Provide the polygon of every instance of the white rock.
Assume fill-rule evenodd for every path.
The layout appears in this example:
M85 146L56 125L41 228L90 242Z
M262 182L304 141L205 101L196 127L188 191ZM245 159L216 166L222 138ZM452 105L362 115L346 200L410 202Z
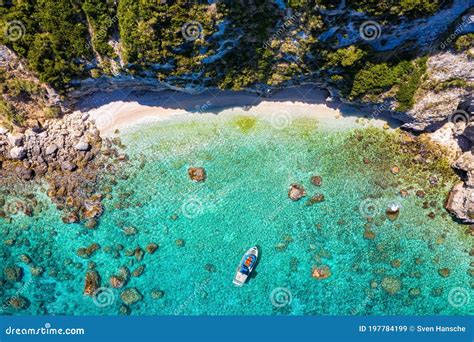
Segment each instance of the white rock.
M18 146L17 147L22 145L24 140L24 135L22 134L8 134L7 137L10 144L10 145L14 146Z
M7 133L8 133L8 129L4 128L6 127L0 126L0 134L3 135Z
M87 151L89 149L90 145L85 141L82 140L80 141L75 145L75 149L82 151Z
M10 150L10 157L13 159L20 159L18 160L25 158L26 156L27 151L26 150L24 147L15 147Z
M49 145L46 149L46 155L50 155L55 153L58 149L58 146L55 144L51 144L53 145Z

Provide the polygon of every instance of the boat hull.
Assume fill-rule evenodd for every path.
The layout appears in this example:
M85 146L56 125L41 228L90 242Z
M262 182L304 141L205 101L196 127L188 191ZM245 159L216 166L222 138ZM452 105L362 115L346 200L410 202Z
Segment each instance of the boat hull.
M258 259L258 249L255 245L254 247L250 248L244 255L237 269L233 282L234 285L240 287L244 285L254 268L255 268L256 262ZM249 268L247 273L241 272L241 267L245 261L249 256L255 256L255 263Z

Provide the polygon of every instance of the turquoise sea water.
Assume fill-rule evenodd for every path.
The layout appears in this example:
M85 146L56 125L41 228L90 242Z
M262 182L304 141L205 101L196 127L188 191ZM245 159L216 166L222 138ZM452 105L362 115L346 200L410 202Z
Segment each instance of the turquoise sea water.
M21 282L3 284L0 295L4 301L10 296L19 294L29 300L30 306L22 311L13 311L4 305L5 312L20 314L119 314L122 303L119 289L111 289L108 280L124 264L132 270L145 264L144 274L131 278L125 288L136 287L144 298L129 307L132 314L197 315L389 315L468 314L473 312L469 251L472 244L464 232L466 227L455 223L442 209L445 192L433 200L430 209L423 209L424 200L415 196L416 186L405 199L398 195L402 185L394 174L370 169L370 165L360 167L363 156L352 153L347 142L351 131L333 132L319 130L316 120L298 118L286 127L274 128L268 121L229 116L158 123L121 136L131 161L127 169L128 179L120 179L105 202L106 209L97 228L92 230L78 224L66 225L41 189L36 190L43 212L31 218L18 213L11 224L0 219L4 240L15 239L14 246L1 245L2 265L19 265L25 274ZM237 265L245 251L253 245L258 245L261 253L254 277L242 288L233 287L232 281ZM89 260L95 262L105 290L95 300L82 294ZM288 199L288 186L293 183L303 184L309 196L295 203ZM23 252L29 254L36 264L45 268L46 272L40 277L32 277L30 268L18 259ZM153 255L146 253L140 262L125 251L146 246L151 241L160 246ZM190 182L187 173L188 166L202 166L207 170L207 180L201 183ZM77 257L76 250L96 242L102 247L88 260ZM333 274L327 279L318 280L311 277L312 267L327 265ZM387 220L384 209L392 202L402 206L396 221ZM304 204L313 193L324 193L325 201L310 206ZM317 188L309 182L312 175L322 175L323 185ZM126 236L121 228L131 226L137 228L138 235ZM374 239L363 238L366 224L376 234ZM164 297L154 300L150 294L153 289L164 291ZM442 268L450 268L450 277L441 277L438 271ZM390 294L386 291L389 281L400 287ZM426 217L431 210L437 214L433 220ZM177 246L177 240L184 240L184 246ZM125 250L116 251L120 243ZM368 148L365 157L373 152Z

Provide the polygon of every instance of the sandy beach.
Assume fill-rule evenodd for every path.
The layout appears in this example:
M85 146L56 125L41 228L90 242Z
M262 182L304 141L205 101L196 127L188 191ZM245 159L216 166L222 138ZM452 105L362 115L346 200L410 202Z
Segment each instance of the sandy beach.
M345 129L353 127L361 127L369 124L373 126L381 127L388 123L393 128L398 127L400 123L386 115L375 115L372 107L358 107L330 98L327 91L310 85L306 85L277 91L270 97L263 98L253 93L240 91L223 91L215 89L211 89L199 94L190 94L168 90L156 92L137 92L120 89L107 93L98 93L79 102L76 108L85 113L89 113L90 117L95 120L98 127L103 135L109 135L116 130L127 131L137 129L142 125L167 120L201 116L224 115L253 115L271 120L272 125L283 126L290 124L294 118L303 116L317 119L320 128L334 130Z

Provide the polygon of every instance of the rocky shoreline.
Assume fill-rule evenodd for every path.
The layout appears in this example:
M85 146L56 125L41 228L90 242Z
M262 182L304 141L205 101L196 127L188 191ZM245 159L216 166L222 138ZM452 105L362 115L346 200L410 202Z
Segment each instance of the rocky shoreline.
M116 144L120 145L119 140L102 139L93 121L88 119L88 115L79 112L75 112L60 119L47 120L45 124L26 129L17 129L13 133L4 127L0 127L0 185L11 192L18 188L21 193L21 186L11 186L28 182L35 182L39 184L45 181L48 185L48 195L56 205L63 213L63 221L69 223L84 221L88 228L95 227L97 219L103 211L101 201L104 195L99 192L98 185L99 177L105 176L104 169L110 177L119 169L118 164L127 160L126 156L119 153ZM20 210L30 216L35 211L20 200L11 211L16 212ZM0 215L8 219L9 212L1 211Z

